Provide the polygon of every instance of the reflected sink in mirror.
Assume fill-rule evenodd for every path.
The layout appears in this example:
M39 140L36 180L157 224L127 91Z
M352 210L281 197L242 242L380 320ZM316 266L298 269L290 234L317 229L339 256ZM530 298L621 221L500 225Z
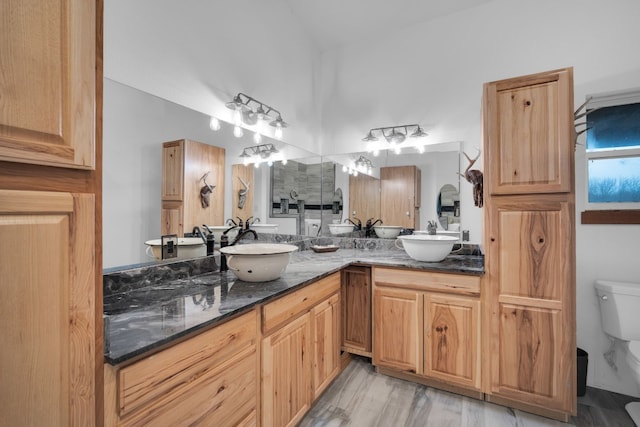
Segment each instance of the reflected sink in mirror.
M355 227L351 224L339 223L341 224L329 224L328 226L331 234L333 235L337 235L349 233L353 231Z
M399 235L403 227L399 226L394 226L381 225L377 226L372 227L379 238L386 238L390 239L395 238Z
M436 235L449 236L456 238L456 243L460 243L461 233L460 231L442 230L436 230ZM428 231L426 230L415 230L412 234L419 235L429 235Z
M285 244L258 243L254 244L242 244L220 248L220 252L226 255L227 266L239 279L249 282L265 282L278 279L285 271L290 261L293 252L299 249L297 246Z
M398 248L404 249L407 254L412 258L418 261L431 262L439 262L445 259L452 249L454 244L459 240L455 237L442 235L414 234L398 237L395 243Z
M278 232L278 224L254 223L249 227L259 233L269 233L273 234Z

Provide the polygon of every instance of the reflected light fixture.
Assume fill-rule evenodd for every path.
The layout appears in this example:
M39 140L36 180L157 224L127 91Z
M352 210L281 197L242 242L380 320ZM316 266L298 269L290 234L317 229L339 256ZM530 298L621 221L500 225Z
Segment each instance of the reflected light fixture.
M216 117L211 117L209 125L210 129L214 131L218 131L221 127L220 122Z
M243 93L238 93L231 102L225 103L226 107L234 111L234 124L238 127L242 124L252 126L256 125L256 135L261 134L262 130L262 124L266 123L275 128L275 137L279 139L282 138L282 129L289 126L282 118L280 111L258 100ZM261 137L255 137L258 144L261 140Z
M381 135L390 144L392 149L398 154L399 154L402 148L398 146L403 143L408 135L411 138L418 138L425 137L428 135L419 124L409 124L396 126L375 128L370 129L367 134L362 140L368 142L373 142L378 141ZM371 149L376 157L380 148L380 147L378 146Z
M244 148L242 152L239 157L243 159L243 164L247 165L250 163L254 163L257 169L261 162L267 162L271 166L274 160L273 155L279 153L279 151L272 143L266 143L268 144L263 144ZM283 164L285 161L283 158Z

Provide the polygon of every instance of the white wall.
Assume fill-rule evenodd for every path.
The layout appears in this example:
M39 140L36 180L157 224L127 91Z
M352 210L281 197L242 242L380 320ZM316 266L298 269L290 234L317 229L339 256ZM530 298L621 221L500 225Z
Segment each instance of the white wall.
M163 0L143 0L129 1L107 0L104 6L104 76L232 123L232 112L223 105L240 91L279 110L284 120L292 125L284 131L284 140L314 152L318 152L318 113L315 107L315 73L318 57L317 50L306 37L283 3L246 0L220 1L189 0L185 1Z
M318 56L285 10L278 10L280 2L214 2L200 15L187 14L189 2L155 1L119 2L112 0L105 3L105 76L209 114L224 115L223 103L240 90L279 108L294 127L284 135L289 142L323 154L363 150L361 139L369 128L416 122L425 126L433 142L464 141L466 153L481 145L481 95L484 82L568 66L574 66L575 105L581 105L586 94L640 87L640 56L636 54L640 31L640 3L634 0L541 0L534 2L500 0L426 24L416 25L382 40L375 40L375 29L371 40ZM579 146L576 153L577 295L578 345L590 353L588 385L632 395L640 395L621 356L617 373L602 360L609 342L601 331L593 283L598 277L640 282L640 270L635 249L640 238L640 226L581 226L579 214L584 208L585 179L583 147ZM113 212L112 204L159 204L159 196L128 188L126 179L116 177L129 167L138 179L150 180L148 159L159 164L159 149L155 153L148 145L133 148L138 154L131 157L108 152L111 140L136 142L137 117L122 117L128 124L126 129L110 129L109 85L105 89L105 215L118 215L124 233L137 234L148 222L127 224L128 212ZM464 227L471 230L471 242L480 243L482 234L481 211L473 206L471 186L462 180L461 201ZM163 113L141 111L131 110L150 120L163 120ZM118 241L105 225L105 247ZM204 41L200 30L196 39L191 36L194 27L206 28ZM159 126L158 138L166 139ZM111 110L125 107L117 104ZM143 241L143 233L135 240Z

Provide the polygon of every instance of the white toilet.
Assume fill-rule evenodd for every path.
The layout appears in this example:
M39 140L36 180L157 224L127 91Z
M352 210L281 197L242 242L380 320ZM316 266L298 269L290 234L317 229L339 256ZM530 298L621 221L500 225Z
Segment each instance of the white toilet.
M612 337L625 342L628 346L626 360L633 372L636 382L640 388L640 323L639 319L640 305L640 284L597 280L595 286L599 301L602 325L605 333ZM626 409L636 425L640 427L640 402L632 402L626 405Z

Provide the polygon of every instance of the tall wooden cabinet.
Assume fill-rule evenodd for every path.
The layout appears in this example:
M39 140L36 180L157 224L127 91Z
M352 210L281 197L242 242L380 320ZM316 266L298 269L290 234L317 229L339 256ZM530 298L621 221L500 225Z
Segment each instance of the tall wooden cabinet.
M485 386L488 400L566 421L576 413L575 257L573 94L572 68L558 70L485 84L483 104L485 162L484 167L486 275L483 288L486 342L483 365L489 370Z
M177 234L181 236L192 231L195 226L210 225L222 225L224 221L224 189L225 149L185 139L163 143L162 154L162 191L161 234ZM206 185L215 186L207 196L209 201L209 206L203 205L201 198L201 190Z
M358 218L364 223L370 218L377 219L381 217L380 188L380 180L374 177L369 176L365 174L358 174L357 176L349 175L349 212L345 212L345 217Z
M7 0L0 2L0 49L3 58L0 86L3 107L0 111L0 273L0 317L4 329L0 341L0 425L23 426L90 426L102 423L102 328L101 193L102 37L102 1L63 0L55 2Z
M411 229L420 229L420 220L419 216L421 200L421 170L415 166L400 166L398 167L384 167L380 168L380 200L385 202L381 203L380 212L380 216L384 224L389 225L400 226Z

